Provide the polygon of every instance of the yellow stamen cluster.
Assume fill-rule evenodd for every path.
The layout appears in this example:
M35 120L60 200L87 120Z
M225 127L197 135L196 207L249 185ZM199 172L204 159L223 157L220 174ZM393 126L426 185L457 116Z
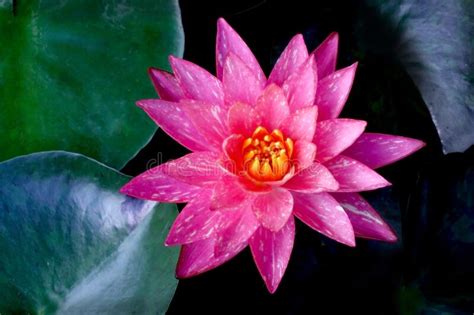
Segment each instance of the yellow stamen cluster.
M248 175L258 181L273 181L282 179L290 168L290 161L293 153L294 145L292 139L286 138L280 130L276 129L269 133L264 127L260 126L256 128L251 137L245 139L242 145L243 162Z

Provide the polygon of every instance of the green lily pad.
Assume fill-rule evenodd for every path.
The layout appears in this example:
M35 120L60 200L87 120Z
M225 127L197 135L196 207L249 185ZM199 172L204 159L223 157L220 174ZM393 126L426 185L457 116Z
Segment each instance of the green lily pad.
M474 44L472 39L474 35L474 2L467 0L455 0L451 1L435 0L430 1L408 0L387 1L381 0L366 0L360 9L357 28L358 40L368 53L379 53L387 59L394 59L402 64L418 88L430 112L439 135L445 153L464 151L474 144Z
M119 170L152 136L156 127L146 115L134 105L136 100L156 96L147 76L147 68L151 66L169 69L167 58L169 54L182 55L184 42L179 7L176 0L109 1L79 0L54 1L49 0L0 1L0 39L4 45L0 51L0 145L0 161L28 153L51 150L63 150L77 152L87 155Z
M174 274L179 249L165 247L163 243L170 226L177 214L176 206L134 199L121 194L117 191L130 178L81 155L63 152L46 152L16 158L0 164L0 314L18 313L45 314L59 313L68 314L156 314L165 312L174 294L177 284Z

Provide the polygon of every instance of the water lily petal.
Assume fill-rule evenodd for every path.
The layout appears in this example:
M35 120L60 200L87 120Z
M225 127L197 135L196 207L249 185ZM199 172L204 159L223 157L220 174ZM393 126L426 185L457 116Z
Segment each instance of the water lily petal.
M325 191L336 191L339 187L338 183L334 177L328 169L323 165L319 163L313 163L312 165L306 168L297 174L286 183L282 186L285 188L294 191L302 192L307 193L317 193Z
M183 245L181 249L176 271L176 276L182 279L192 277L219 266L231 259L235 256L247 246L247 242L243 242L236 247L232 247L230 251L222 254L218 257L215 257L214 253L216 240L214 235L210 237L193 243Z
M153 68L149 68L148 72L156 91L162 100L176 102L186 97L174 75L163 70Z
M174 245L191 243L203 239L210 237L215 231L220 221L221 213L216 211L209 210L211 194L207 192L192 200L187 204L177 217L172 226L165 242L166 245Z
M282 124L281 129L285 136L289 137L294 140L312 141L316 130L317 110L318 109L315 105L299 109L292 113Z
M208 150L221 151L223 140L230 134L227 122L227 113L225 109L218 105L188 100L185 100L180 103L184 112L196 128L207 140L209 144Z
M184 112L180 104L156 99L151 99L149 100L142 100L137 102L137 105L143 109L150 117L153 121L175 140L182 145L192 151L205 151L209 149L209 144L205 137L199 132L189 118Z
M238 34L223 18L219 18L217 24L216 53L216 63L217 77L222 80L225 59L230 52L238 56L254 73L260 82L265 82L266 80L265 76L257 60L247 45Z
M304 194L293 192L294 200L295 200L294 213L296 217L315 230L325 235L330 238L347 245L353 247L355 246L355 238L353 228L347 214L339 204L337 200L328 193Z
M239 182L237 177L226 174L220 178L218 183L214 187L212 192L211 205L211 209L215 210L227 208L234 208L247 202L251 202L251 197L242 187Z
M367 124L366 121L350 119L330 119L318 123L316 133L314 137L314 143L316 144L317 148L316 160L322 163L336 156L353 144L356 139L362 134Z
M255 232L260 225L253 212L252 212L250 204L248 204L238 210L225 211L223 215L225 222L225 226L221 226L220 230L217 234L215 250L215 256L218 257L225 253L232 252L239 248L240 244L248 241L248 240ZM229 218L228 215L230 215L234 218Z
M231 52L230 52L227 57L224 64L223 79L222 79L225 97L225 103L229 106L237 102L242 102L248 104L255 104L256 100L263 90L265 85L264 81L259 80L255 73L237 56Z
M283 121L288 117L290 112L286 97L282 89L274 84L270 84L272 85L267 86L260 97L258 98L256 106L256 110L262 119L263 126L270 130L279 128Z
M267 193L258 194L253 202L253 210L255 215L262 225L264 227L275 232L281 229L285 225L292 213L293 207L293 198L290 192L284 189L274 188L273 190Z
M237 134L233 134L225 139L223 144L223 148L224 156L221 161L221 166L231 174L239 175L242 170L243 166L242 157L242 143L244 139L244 136Z
M373 190L379 188L385 187L391 185L388 181L371 169L363 164L346 156L340 155L325 163L325 165L336 179L339 184L338 192L353 192Z
M318 106L319 112L318 118L320 121L333 118L337 118L342 110L351 89L357 66L357 62L352 65L339 70L329 75L323 79L319 80L315 104Z
M293 72L297 71L300 66L306 61L308 57L308 52L304 40L303 36L300 34L296 34L291 40L285 49L280 56L275 65L268 79L268 84L274 83L281 86L285 81Z
M335 71L338 51L338 44L339 38L338 33L333 32L314 50L312 54L314 55L317 64L318 78L322 79L323 78L331 74Z
M215 153L211 152L193 152L195 153L190 153L178 159L170 161L159 166L158 167L163 173L185 183L202 187L213 188L217 182L219 182L221 178L224 174L224 170L219 166L218 161L219 156Z
M334 193L333 196L345 210L352 224L355 234L359 237L384 241L394 242L398 239L390 227L372 207L367 201L358 194L354 193Z
M215 104L222 105L224 104L224 94L221 81L220 81L206 70L193 63L176 57L170 56L170 62L176 78L187 98L194 100Z
M297 140L294 145L294 151L292 159L295 164L298 171L302 170L312 165L314 161L316 154L317 147L314 143L302 140Z
M354 144L344 151L344 155L351 157L374 169L390 164L404 158L409 155L425 146L425 143L422 141L406 137L374 133L364 133L356 140Z
M134 178L120 189L120 192L133 197L143 199L172 203L183 203L198 198L204 192L202 187L191 185L180 181L163 173L159 167L155 167L139 175Z
M274 293L278 287L285 272L290 258L293 247L295 234L295 225L293 217L290 217L287 222L278 232L274 232L261 226L255 233L249 241L249 243L254 260L261 275L270 293Z
M256 127L261 124L262 120L256 109L252 106L242 103L236 103L229 109L228 116L228 122L230 133L241 134L248 137L251 136Z
M290 110L293 112L297 110L314 104L317 87L317 79L316 64L314 60L314 56L310 56L305 63L301 65L299 69L289 76L285 81L282 87L288 99Z

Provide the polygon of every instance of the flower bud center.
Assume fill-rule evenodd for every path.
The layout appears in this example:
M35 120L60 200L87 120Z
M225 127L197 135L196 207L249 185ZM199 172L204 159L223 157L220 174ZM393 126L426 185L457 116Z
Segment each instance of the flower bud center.
M285 138L281 130L275 129L270 133L264 127L260 126L255 129L252 136L243 141L242 148L244 167L248 175L258 181L274 181L282 179L289 170L294 147L293 142L291 138Z

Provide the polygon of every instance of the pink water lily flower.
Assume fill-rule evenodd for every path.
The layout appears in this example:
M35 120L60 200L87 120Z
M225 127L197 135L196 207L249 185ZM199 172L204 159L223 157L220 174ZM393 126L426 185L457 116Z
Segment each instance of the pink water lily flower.
M386 241L396 241L396 236L375 210L357 192L386 187L390 183L373 170L403 158L422 147L424 142L404 137L363 132L367 123L363 121L338 117L349 94L357 67L357 63L335 71L339 35L333 32L313 53L308 53L302 35L296 35L289 43L267 78L249 48L241 38L222 18L218 20L216 51L217 77L191 62L170 56L173 74L150 68L150 76L161 99L139 100L138 104L168 135L193 152L178 159L158 166L136 177L121 189L122 193L139 198L172 203L187 203L172 226L166 241L167 245L182 245L176 277L184 278L197 275L223 264L249 245L256 265L269 291L273 293L277 288L287 267L295 237L295 217L322 234L349 246L355 246L355 236Z

